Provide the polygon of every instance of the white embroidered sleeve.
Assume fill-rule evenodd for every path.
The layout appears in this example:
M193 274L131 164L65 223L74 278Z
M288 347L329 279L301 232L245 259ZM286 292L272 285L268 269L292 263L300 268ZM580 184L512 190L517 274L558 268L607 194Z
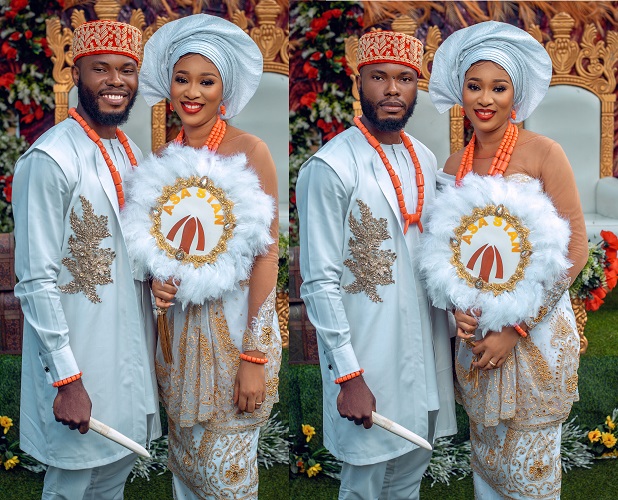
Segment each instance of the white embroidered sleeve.
M17 166L13 186L13 206L15 222L15 239L16 243L15 262L16 273L19 281L15 288L15 294L20 300L25 319L35 333L42 365L49 383L70 377L80 372L69 344L68 328L61 302L57 279L62 259L62 245L64 238L64 221L70 199L69 186L66 178L57 163L44 153L34 151Z
M315 326L320 342L320 346L336 378L357 371L360 367L351 343L349 323L343 306L340 282L344 264L343 251L345 222L349 204L349 196L341 180L333 170L322 160L314 157L300 172L296 188L297 202L300 220L300 237L301 247L300 264L303 281L301 288L301 295L306 305L310 321Z

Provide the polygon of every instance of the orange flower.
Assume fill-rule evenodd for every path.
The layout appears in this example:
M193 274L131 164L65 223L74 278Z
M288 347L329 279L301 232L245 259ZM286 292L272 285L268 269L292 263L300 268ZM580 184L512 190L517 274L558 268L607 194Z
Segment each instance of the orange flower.
M588 438L592 444L599 441L601 437L601 432L597 429L594 430L589 432L588 434Z
M601 435L601 439L604 446L608 448L611 448L615 446L617 441L616 437L611 433L602 433Z

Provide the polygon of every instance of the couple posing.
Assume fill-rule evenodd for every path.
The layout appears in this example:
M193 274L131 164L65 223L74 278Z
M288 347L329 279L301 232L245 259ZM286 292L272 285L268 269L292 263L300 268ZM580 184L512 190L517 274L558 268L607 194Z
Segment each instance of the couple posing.
M87 430L91 415L143 445L160 435L158 391L169 417L169 466L174 475L173 484L175 498L257 498L257 445L259 426L265 422L277 397L277 376L280 360L280 344L274 302L278 257L276 213L270 222L267 252L255 258L248 282L221 298L185 308L173 304L176 287L170 283L149 282L149 276L132 266L119 217L125 203L123 183L141 165L142 153L117 127L126 121L138 90L138 71L141 55L141 31L129 25L105 20L83 24L74 31L72 74L80 102L69 118L48 131L20 158L15 171L13 206L15 221L17 289L25 317L20 425L22 449L48 465L42 498L82 499L120 499L137 455ZM276 168L264 142L224 122L240 112L256 91L262 71L262 56L252 39L233 24L214 16L194 15L163 25L145 45L139 88L150 106L167 97L184 125L173 149L180 158L184 151L205 148L224 157L241 154L246 166L256 172L262 190L276 201ZM169 309L173 360L157 352L151 288L158 308ZM234 302L233 314L228 313L227 302Z
M300 218L302 296L317 331L324 395L324 444L343 464L339 499L418 499L421 479L432 453L372 425L373 409L430 441L456 432L453 391L469 414L475 494L479 499L518 498L560 498L560 428L577 396L578 339L566 288L557 289L532 320L475 336L479 311L453 311L457 327L454 388L447 312L432 307L414 260L419 260L426 205L433 200L440 185L454 185L470 172L483 176L501 174L512 183L536 178L570 228L568 279L575 279L587 260L587 239L574 177L564 152L556 142L513 125L526 119L546 94L552 74L551 60L541 45L525 32L509 24L486 22L456 32L446 39L434 56L429 93L440 113L459 103L475 131L469 146L449 157L442 171L437 171L435 156L422 144L402 131L414 109L423 53L422 43L410 36L392 32L370 32L359 38L357 84L364 115L310 158L300 170L296 191Z

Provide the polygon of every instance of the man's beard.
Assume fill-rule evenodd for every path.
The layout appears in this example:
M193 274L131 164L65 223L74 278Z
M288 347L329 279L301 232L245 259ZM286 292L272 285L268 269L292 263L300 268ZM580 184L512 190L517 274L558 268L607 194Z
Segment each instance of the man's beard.
M377 115L377 104L365 98L365 95L360 88L359 93L363 115L379 132L398 132L403 130L413 113L417 102L417 95L411 105L407 107L404 116L400 118L389 118L379 119Z
M79 102L86 112L94 122L104 126L118 126L124 124L128 119L132 108L136 99L138 93L134 94L126 107L123 111L116 113L104 113L100 110L97 99L97 95L78 80L78 100Z

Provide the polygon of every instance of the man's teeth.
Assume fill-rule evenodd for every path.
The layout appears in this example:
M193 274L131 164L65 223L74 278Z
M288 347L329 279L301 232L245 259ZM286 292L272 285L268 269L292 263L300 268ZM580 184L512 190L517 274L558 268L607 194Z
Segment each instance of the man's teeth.
M111 100L119 101L123 99L125 97L121 95L107 94L103 95L107 98Z

